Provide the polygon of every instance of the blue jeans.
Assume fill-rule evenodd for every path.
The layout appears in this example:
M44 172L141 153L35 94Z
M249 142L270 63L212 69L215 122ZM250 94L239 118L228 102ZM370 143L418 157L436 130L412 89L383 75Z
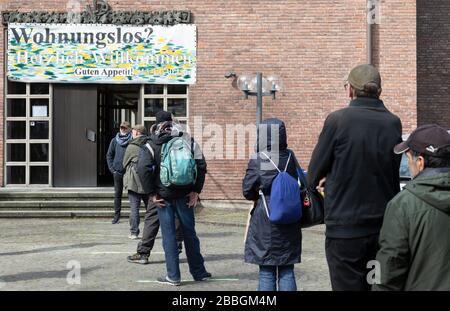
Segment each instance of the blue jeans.
M186 254L190 272L195 279L200 279L207 273L204 264L204 260L200 250L200 243L195 230L195 226L194 209L187 206L187 198L180 198L182 199L168 200L165 201L166 206L162 208L158 208L158 213L162 236L162 242L165 254L166 267L167 271L167 276L174 281L180 281L181 279L179 264L179 257L176 237L175 220L175 213L180 221L183 234Z
M141 201L141 199L144 203L146 209L147 209L149 197L147 194L140 194L129 190L128 193L129 200L130 204L130 214L129 218L130 230L130 234L138 236L140 232L139 228L140 218L139 212Z
M285 266L260 266L259 278L259 282L258 291L297 291L294 270L294 265L287 265ZM277 274L277 269L278 271L278 277Z

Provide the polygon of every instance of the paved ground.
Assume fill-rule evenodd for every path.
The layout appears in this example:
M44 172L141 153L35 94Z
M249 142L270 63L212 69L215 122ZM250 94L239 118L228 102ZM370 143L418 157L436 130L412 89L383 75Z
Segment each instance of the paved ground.
M151 258L151 264L145 266L128 263L124 258L135 251L137 242L127 239L128 229L127 219L123 219L121 223L113 226L108 219L0 219L0 290L192 290L223 290L228 291L255 290L257 286L257 266L243 263L243 240L246 218L246 211L201 210L197 217L198 222L197 229L207 268L214 276L212 280L205 282L193 282L189 273L184 253L181 256L181 266L183 286L173 287L156 283L156 277L165 275L165 266L160 237L158 237ZM295 267L299 290L330 290L329 278L324 253L324 241L323 228L318 227L313 230L305 230L303 237L303 262ZM80 284L68 284L67 279L76 280L73 270L79 262L81 269Z

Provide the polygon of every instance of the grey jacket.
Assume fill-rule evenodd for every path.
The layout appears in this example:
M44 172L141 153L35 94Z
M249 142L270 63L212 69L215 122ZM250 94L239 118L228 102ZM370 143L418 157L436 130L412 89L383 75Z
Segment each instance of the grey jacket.
M124 185L124 189L128 191L132 191L141 194L145 194L145 191L142 185L142 183L137 172L137 167L139 151L141 146L148 138L147 136L140 136L135 138L130 141L125 153L123 161L123 166L125 170L123 181Z

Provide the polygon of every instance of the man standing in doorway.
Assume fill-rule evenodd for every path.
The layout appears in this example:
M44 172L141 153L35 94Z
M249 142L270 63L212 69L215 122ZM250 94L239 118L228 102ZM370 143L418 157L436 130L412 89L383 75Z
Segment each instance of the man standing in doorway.
M394 146L401 141L402 127L400 119L389 111L379 97L381 93L381 77L377 69L370 65L360 65L352 69L345 84L346 91L351 100L348 107L331 113L326 119L317 144L313 152L308 171L309 184L325 192L326 255L333 290L371 290L366 278L368 261L375 259L378 248L378 239L386 204L400 191L399 182L399 169L401 157L393 153Z
M139 124L134 126L132 130L132 136L133 138L130 142L126 150L123 161L123 167L125 168L124 183L124 188L128 191L128 195L130 203L130 215L129 219L130 227L130 234L129 238L134 240L138 239L139 233L139 227L140 219L139 212L141 200L143 201L146 209L147 209L149 195L145 193L142 183L137 173L137 166L140 147L144 144L147 138L147 131L145 126Z
M119 223L121 214L121 206L123 190L123 176L125 171L123 165L123 160L126 149L132 137L129 122L125 121L120 124L120 129L116 136L111 140L107 153L107 161L108 167L113 176L114 180L114 187L115 195L114 202L115 214L111 224L115 224Z

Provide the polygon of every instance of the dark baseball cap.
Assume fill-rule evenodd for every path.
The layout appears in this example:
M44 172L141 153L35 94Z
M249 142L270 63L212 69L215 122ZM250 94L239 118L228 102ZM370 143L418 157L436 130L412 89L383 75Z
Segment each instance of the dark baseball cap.
M156 113L156 124L168 121L172 121L172 114L169 112L161 110Z
M449 148L444 148L450 146L450 134L443 128L435 124L427 124L419 127L411 133L407 140L399 144L394 147L394 153L399 154L406 152L410 149L416 152L423 154L429 155L435 157L440 157L445 158L450 157L450 153Z
M347 81L353 88L361 91L365 89L365 86L375 86L381 89L381 77L378 69L373 66L369 64L363 64L355 67L351 70L347 78Z

